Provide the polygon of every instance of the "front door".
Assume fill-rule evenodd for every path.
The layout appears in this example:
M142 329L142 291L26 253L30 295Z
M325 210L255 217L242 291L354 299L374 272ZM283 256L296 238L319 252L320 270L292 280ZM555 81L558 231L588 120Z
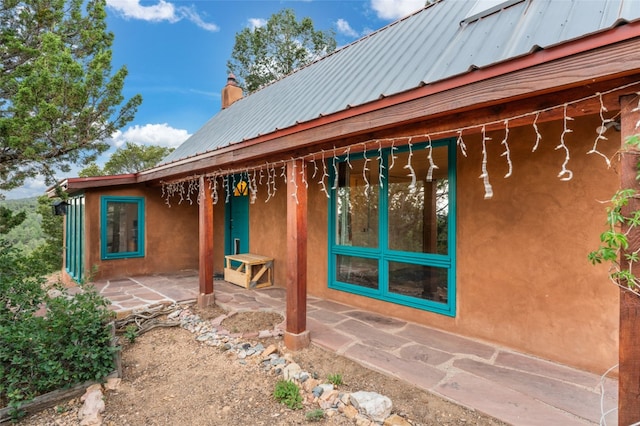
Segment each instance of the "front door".
M230 254L249 253L249 186L247 180L246 174L238 174L240 175L229 176L229 200L226 204L225 211L225 255Z

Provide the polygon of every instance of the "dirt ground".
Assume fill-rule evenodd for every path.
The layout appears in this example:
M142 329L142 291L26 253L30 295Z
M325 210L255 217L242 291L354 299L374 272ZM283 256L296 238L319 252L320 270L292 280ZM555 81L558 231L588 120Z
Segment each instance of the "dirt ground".
M134 343L123 342L122 362L123 368L122 382L117 390L106 392L103 425L133 425L292 425L309 423L304 415L318 406L306 405L302 410L291 410L274 399L273 394L276 382L282 377L261 369L258 360L241 363L234 354L197 342L193 334L179 327L153 329L137 337ZM343 382L337 389L344 392L366 391L376 392L391 398L393 405L392 412L404 418L412 425L469 425L500 426L504 423L456 405L401 381L373 371L347 359L312 345L307 349L291 354L294 360L306 371L324 380L330 375L341 374ZM81 402L76 398L22 420L19 425L78 425L77 413ZM283 320L279 315L265 312L238 313L222 322L226 329L242 333L270 329ZM355 421L339 414L316 423L330 425L353 425ZM281 337L259 340L265 347L272 343L277 345L282 353L286 353ZM198 312L202 319L217 317L222 312L218 307ZM259 339L248 339L253 344Z

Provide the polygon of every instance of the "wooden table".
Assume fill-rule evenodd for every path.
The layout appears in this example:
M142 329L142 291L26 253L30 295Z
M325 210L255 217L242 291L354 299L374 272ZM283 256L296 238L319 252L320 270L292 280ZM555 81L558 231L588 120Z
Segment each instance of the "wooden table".
M225 256L224 280L249 289L267 287L273 285L273 258L249 253L244 254L228 255ZM238 267L234 267L232 262L239 263Z

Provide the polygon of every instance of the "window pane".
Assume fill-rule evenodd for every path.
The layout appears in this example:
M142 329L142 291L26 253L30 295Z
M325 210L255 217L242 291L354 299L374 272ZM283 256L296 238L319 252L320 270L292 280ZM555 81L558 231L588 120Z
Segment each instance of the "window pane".
M447 299L448 281L446 269L427 266L395 262L389 262L389 291L396 294L440 302L446 303Z
M107 216L106 245L108 254L134 252L138 251L138 203L116 202L107 202Z
M366 161L366 170L364 159L338 163L338 175L336 193L335 221L336 225L336 244L373 248L378 247L378 210L379 188L378 174L379 163L377 159L370 159Z
M389 248L393 250L428 253L447 254L448 250L448 231L449 193L447 147L432 148L431 156L436 168L431 168L431 176L428 176L430 167L429 150L425 149L412 151L411 164L415 174L415 183L407 166L409 161L409 152L395 154L394 166L389 172L388 197L388 222Z
M378 260L372 259L348 256L340 255L336 255L336 280L343 282L373 289L378 289Z

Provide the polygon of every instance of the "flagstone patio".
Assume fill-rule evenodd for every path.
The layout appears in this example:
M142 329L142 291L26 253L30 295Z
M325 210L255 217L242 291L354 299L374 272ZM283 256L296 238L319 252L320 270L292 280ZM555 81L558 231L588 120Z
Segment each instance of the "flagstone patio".
M501 347L334 302L309 296L307 312L307 327L310 332L312 343L351 359L365 366L403 380L421 388L514 425L548 426L555 425L617 424L617 380L596 375L518 353ZM195 301L198 293L198 271L187 271L182 274L135 277L93 282L97 290L112 302L111 308L120 314L154 304ZM249 290L221 280L215 280L214 289L216 304L230 311L270 309L285 315L286 290L278 287ZM602 422L602 412L609 413Z

